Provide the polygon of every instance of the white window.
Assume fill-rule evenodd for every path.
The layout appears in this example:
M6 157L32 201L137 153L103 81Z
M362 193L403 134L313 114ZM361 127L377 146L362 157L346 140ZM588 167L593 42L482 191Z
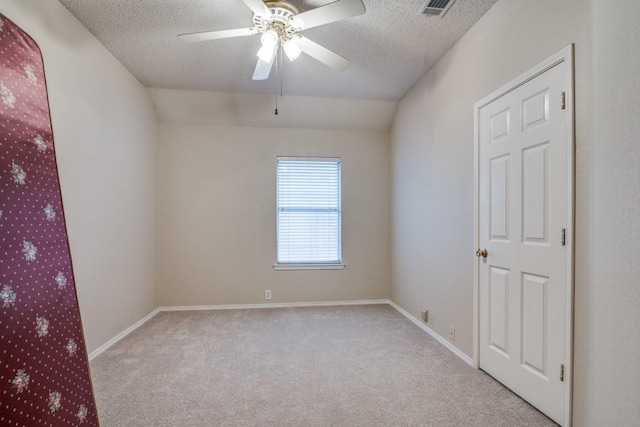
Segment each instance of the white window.
M277 264L341 264L341 160L334 158L311 158L277 157Z

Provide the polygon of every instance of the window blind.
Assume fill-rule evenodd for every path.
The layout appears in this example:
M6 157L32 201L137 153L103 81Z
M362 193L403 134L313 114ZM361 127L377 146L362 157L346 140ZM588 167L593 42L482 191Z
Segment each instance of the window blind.
M277 264L341 264L341 159L313 158L287 158L279 157L277 161Z

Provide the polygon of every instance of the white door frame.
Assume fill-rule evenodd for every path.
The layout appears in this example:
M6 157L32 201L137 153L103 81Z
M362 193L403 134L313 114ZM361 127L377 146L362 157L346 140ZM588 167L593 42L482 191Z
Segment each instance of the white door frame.
M479 248L479 176L480 169L479 160L479 119L480 109L524 84L557 65L564 62L566 66L566 93L565 100L567 113L566 117L567 145L567 228L566 232L567 260L567 313L565 329L566 335L566 358L564 376L564 380L566 384L564 426L571 427L572 413L572 381L573 347L574 254L574 173L575 168L574 101L574 45L571 44L479 101L474 106L474 250ZM473 366L478 370L480 366L479 354L480 350L479 336L480 332L479 305L479 258L474 255L474 291L473 314ZM558 99L552 102L562 102Z

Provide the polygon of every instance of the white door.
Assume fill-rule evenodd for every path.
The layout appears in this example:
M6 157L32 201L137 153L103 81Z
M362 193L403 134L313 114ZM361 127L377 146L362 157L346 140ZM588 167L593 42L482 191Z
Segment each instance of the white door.
M478 109L478 217L479 267L478 276L479 294L479 364L481 368L558 423L563 424L565 415L566 385L563 375L567 355L568 287L568 247L563 236L569 225L570 199L568 161L571 142L563 94L567 91L567 63L562 62Z

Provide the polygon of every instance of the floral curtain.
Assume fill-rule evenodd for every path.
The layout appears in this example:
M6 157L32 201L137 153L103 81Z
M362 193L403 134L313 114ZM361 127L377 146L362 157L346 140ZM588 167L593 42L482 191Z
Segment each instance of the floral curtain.
M42 57L39 47L29 36L0 13L0 425L97 426L98 422L73 274L59 183Z

